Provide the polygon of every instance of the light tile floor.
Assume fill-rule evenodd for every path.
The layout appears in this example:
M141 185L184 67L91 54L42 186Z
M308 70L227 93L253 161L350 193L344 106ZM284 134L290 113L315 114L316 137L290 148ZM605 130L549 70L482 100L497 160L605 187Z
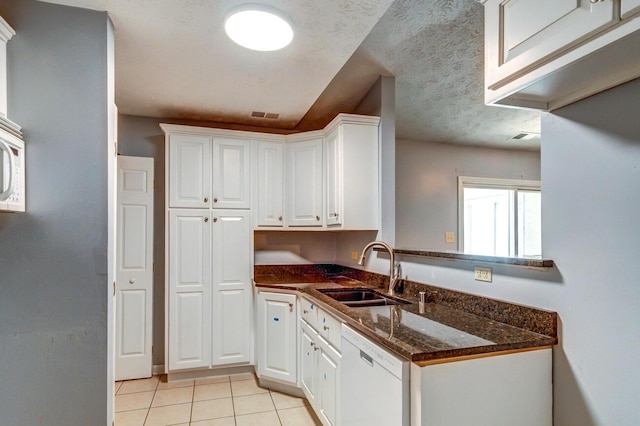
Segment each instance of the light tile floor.
M115 426L172 425L215 426L220 425L249 426L253 425L268 426L315 426L321 424L305 398L298 398L260 387L254 374L239 375L165 383L161 381L159 376L145 379L115 382Z

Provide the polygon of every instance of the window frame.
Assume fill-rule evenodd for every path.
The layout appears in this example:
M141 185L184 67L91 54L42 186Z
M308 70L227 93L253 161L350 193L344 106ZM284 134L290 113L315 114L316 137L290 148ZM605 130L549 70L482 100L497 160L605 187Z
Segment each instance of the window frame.
M464 254L464 188L495 189L514 190L514 229L516 230L514 240L516 255L511 257L518 258L523 258L517 254L519 234L518 236L518 191L537 191L542 192L541 181L531 180L515 179L490 178L463 176L458 176L458 251Z

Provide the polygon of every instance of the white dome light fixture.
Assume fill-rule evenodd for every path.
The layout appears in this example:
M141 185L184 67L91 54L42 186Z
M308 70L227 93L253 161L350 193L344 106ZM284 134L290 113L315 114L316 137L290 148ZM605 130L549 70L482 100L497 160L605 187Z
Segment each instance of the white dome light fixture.
M225 30L228 36L236 43L246 48L259 51L272 51L281 49L287 46L293 40L293 30L291 22L280 12L273 8L267 6L255 4L246 4L233 9L227 16L225 20Z

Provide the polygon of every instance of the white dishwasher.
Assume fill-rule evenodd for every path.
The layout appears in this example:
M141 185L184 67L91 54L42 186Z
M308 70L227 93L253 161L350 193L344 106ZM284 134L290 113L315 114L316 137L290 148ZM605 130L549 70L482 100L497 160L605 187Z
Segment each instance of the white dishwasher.
M379 346L347 326L343 324L342 329L341 399L341 423L345 426L404 426L409 425L409 362L400 358Z

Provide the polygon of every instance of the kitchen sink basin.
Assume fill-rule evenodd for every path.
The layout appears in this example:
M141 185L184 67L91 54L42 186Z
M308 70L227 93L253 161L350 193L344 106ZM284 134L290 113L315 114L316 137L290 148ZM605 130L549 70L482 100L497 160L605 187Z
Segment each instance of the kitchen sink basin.
M386 295L370 289L363 289L358 288L354 289L319 289L320 292L350 307L363 307L374 306L395 305L412 303L407 301Z

